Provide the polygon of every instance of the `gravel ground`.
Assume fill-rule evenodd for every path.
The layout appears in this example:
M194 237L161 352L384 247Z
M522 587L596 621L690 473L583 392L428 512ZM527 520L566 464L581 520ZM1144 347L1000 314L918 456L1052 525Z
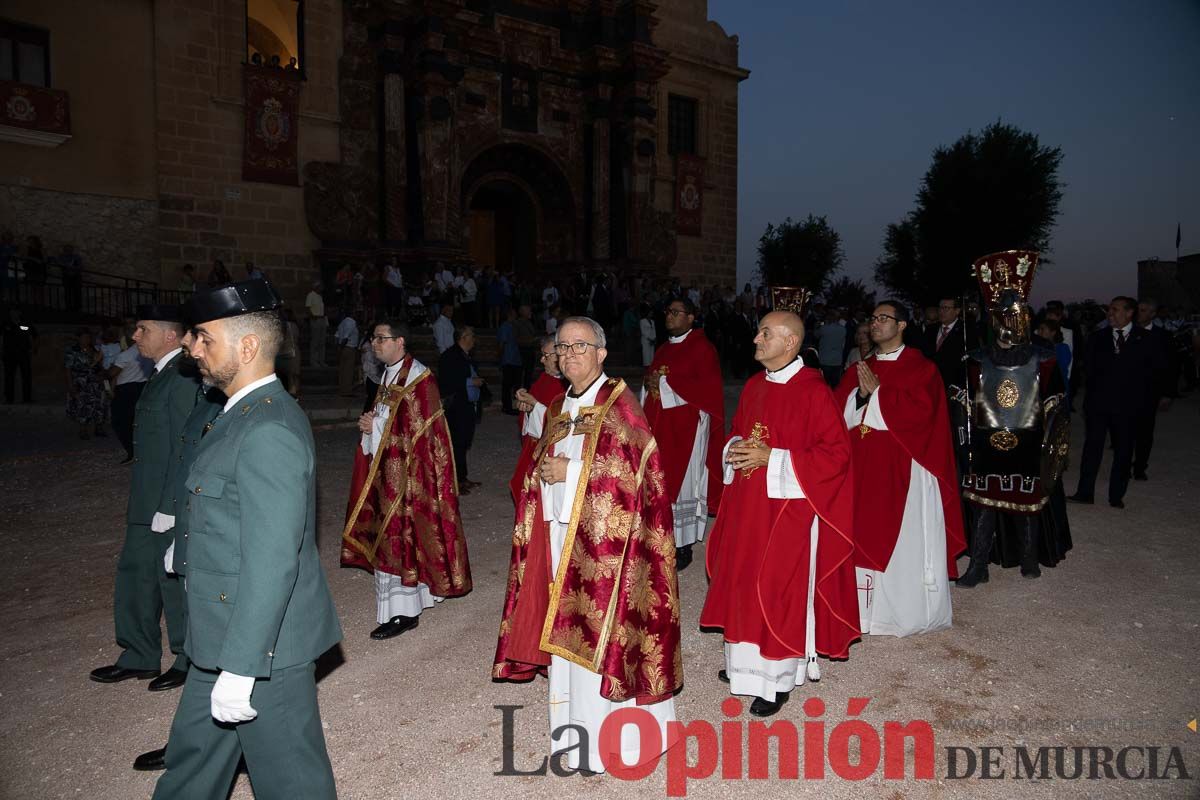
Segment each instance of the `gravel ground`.
M1196 664L1200 620L1197 527L1186 519L1195 508L1199 403L1192 398L1160 417L1150 483L1133 483L1124 512L1103 505L1071 508L1075 547L1064 563L1033 582L994 568L990 584L970 591L954 590L954 628L908 639L870 638L854 647L849 662L823 662L823 680L798 689L777 718L803 723L808 696L824 700L826 737L846 718L849 697L870 698L862 717L878 732L886 721L927 720L937 736L934 779L884 780L881 768L859 782L826 771L824 780L692 780L687 795L698 798L779 797L783 792L832 798L1015 797L1200 798L1200 736L1185 727L1200 711ZM531 770L547 751L545 685L492 684L488 678L507 566L512 508L505 486L517 451L513 420L490 413L471 452L472 477L487 484L462 502L476 590L424 613L420 628L383 643L367 639L375 623L372 579L364 572L339 569L337 560L355 433L345 426L319 428L321 550L347 637L319 687L328 747L342 798L473 797L519 793L524 797L666 797L666 767L637 783L605 777L497 776L502 756L502 705L525 706L514 714L515 766ZM178 693L148 693L144 681L102 686L87 679L88 670L115 660L111 615L112 582L121 541L128 476L111 439L80 442L62 418L0 416L0 611L0 798L148 798L156 776L130 770L135 755L164 743ZM1012 780L1014 751L1017 746L1160 746L1159 771L1177 746L1190 780ZM699 548L696 565L681 574L686 688L676 701L681 720L720 723L727 688L714 677L721 664L721 639L696 628L706 582ZM947 779L946 747L1003 747L1003 780ZM249 780L242 776L232 797L252 798ZM1128 769L1136 772L1145 762L1135 754ZM1073 431L1076 449L1081 445L1082 423ZM734 732L746 737L743 713Z

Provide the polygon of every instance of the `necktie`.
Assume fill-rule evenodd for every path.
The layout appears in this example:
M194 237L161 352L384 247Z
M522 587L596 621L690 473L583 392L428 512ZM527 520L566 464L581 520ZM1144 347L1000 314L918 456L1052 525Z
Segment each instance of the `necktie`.
M950 326L943 325L942 327L936 343L936 349L940 350L941 346L948 335L950 330Z
M1125 335L1123 330L1118 330L1115 342L1115 354L1120 354L1126 341Z

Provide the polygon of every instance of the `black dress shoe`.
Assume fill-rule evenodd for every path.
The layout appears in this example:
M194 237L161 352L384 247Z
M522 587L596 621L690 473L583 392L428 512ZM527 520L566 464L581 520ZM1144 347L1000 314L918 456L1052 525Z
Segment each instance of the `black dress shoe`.
M1138 481L1148 481L1148 475L1144 470L1140 471L1135 470L1133 473L1133 480Z
M160 771L166 769L165 760L165 755L166 747L149 751L138 756L133 763L133 769L139 771Z
M777 693L777 697L776 701L768 701L762 698L755 698L751 705L749 710L751 714L760 717L768 717L776 714L787 701L789 693Z
M1066 501L1070 502L1084 504L1094 504L1094 498L1090 497L1087 497L1077 494L1066 497Z
M419 623L419 617L396 616L379 626L371 632L370 638L377 640L385 640L396 636L416 627Z
M148 690L153 692L173 689L183 685L186 681L187 671L171 668L166 672L151 681L148 686Z
M1109 503L1110 506L1117 509L1124 509L1125 505L1122 500L1110 500Z
M685 569L693 562L693 545L687 545L676 549L676 566L677 572Z
M156 669L152 670L140 670L124 668L114 665L94 669L90 674L91 680L103 683L114 683L133 678L141 680L153 679L159 676L160 671Z
M722 668L717 674L718 679L722 682L728 684L730 683L730 679L726 670Z

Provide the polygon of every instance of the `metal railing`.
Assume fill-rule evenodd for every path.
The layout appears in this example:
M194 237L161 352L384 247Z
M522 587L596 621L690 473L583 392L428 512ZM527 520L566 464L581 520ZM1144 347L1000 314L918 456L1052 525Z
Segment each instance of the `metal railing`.
M138 305L161 301L157 282L90 270L72 270L52 261L40 262L22 257L12 257L0 273L0 303L8 307L20 307L43 318L49 313L55 316L97 317L112 320L133 314Z

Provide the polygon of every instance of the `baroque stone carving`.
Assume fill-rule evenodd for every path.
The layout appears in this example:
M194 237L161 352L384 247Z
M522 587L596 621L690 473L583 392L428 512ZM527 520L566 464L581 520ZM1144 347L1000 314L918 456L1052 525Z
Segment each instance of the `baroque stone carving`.
M326 242L373 239L378 229L377 205L372 184L365 173L338 163L326 162L308 162L303 169L305 211L308 224L315 236Z

